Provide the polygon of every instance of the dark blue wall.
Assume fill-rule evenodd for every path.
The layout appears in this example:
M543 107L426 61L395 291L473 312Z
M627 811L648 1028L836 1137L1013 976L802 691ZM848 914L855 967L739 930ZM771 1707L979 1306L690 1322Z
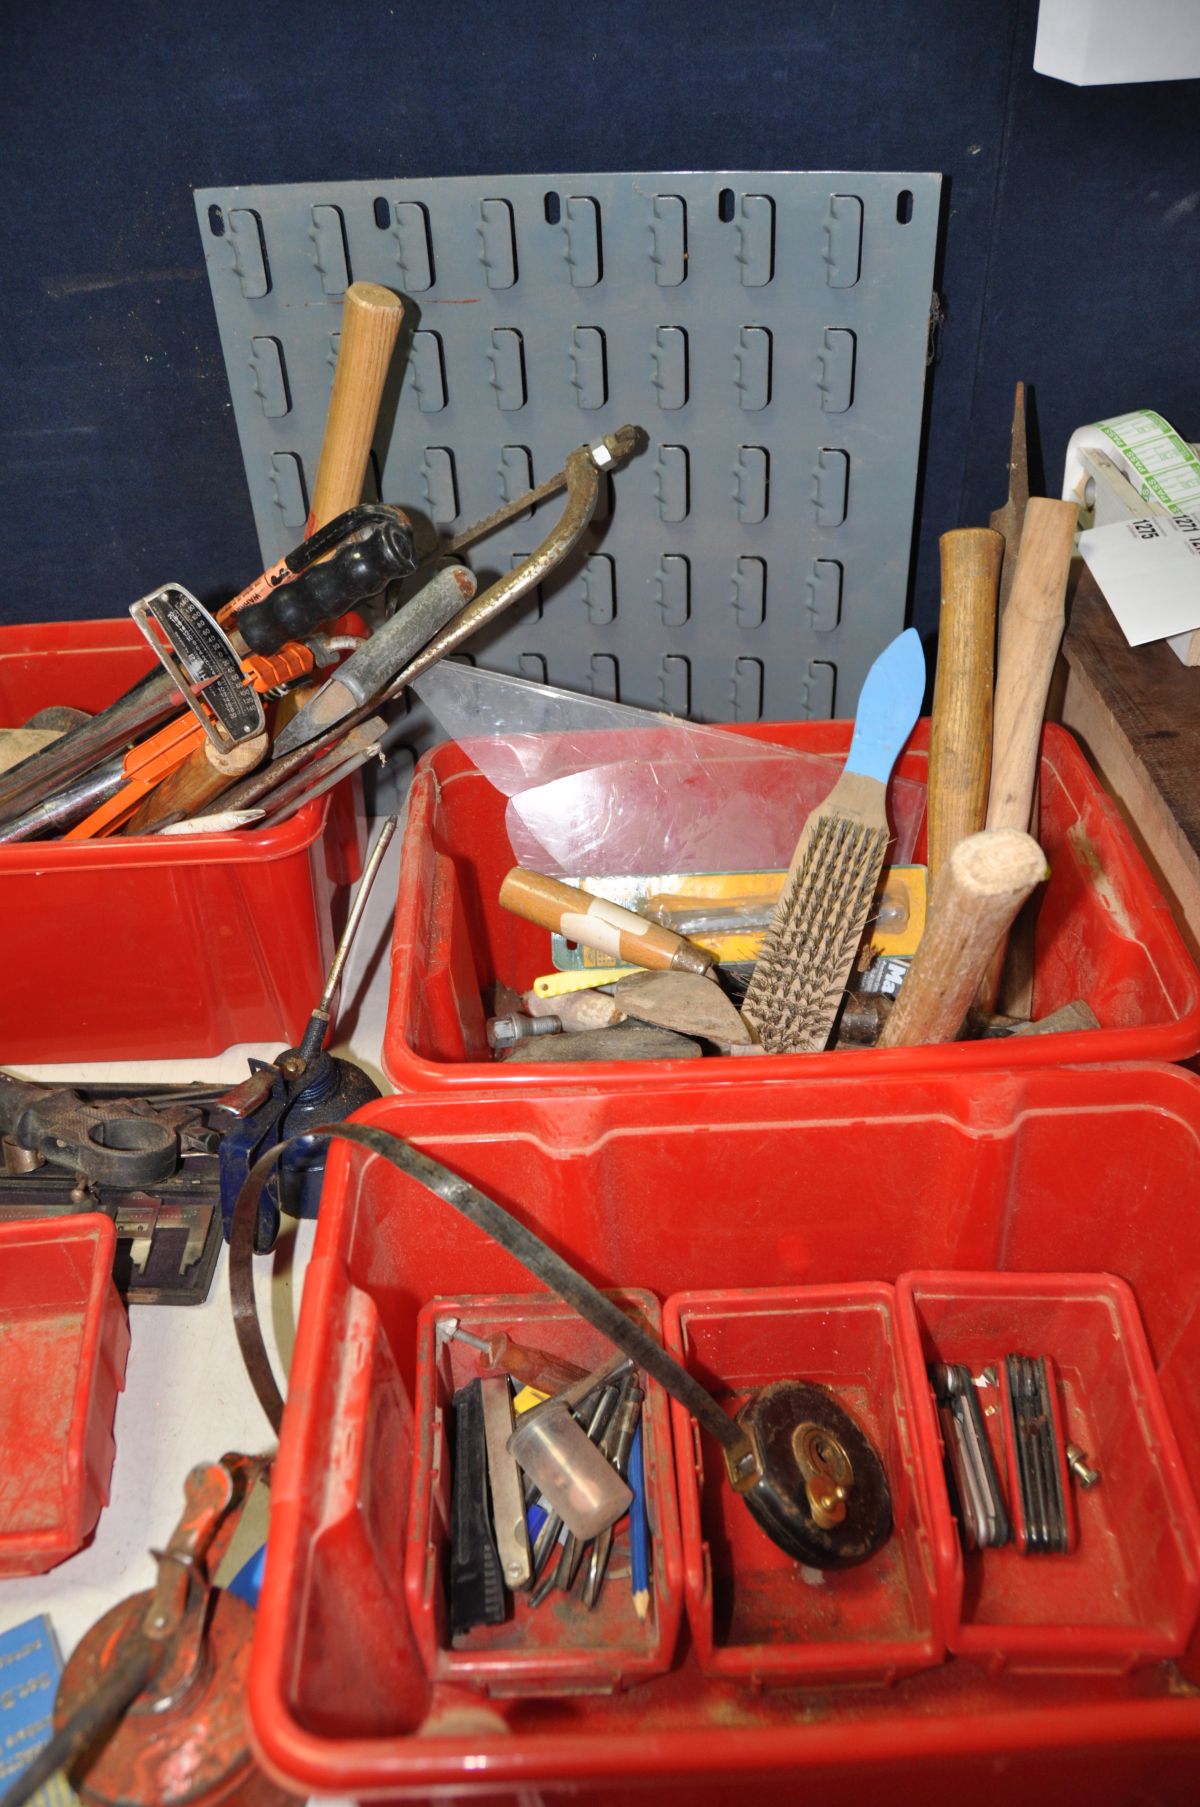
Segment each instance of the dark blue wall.
M1200 368L1195 357L1200 233L1200 82L1081 91L1032 74L1035 0L766 0L739 6L716 0L446 2L421 9L375 0L160 4L2 4L0 49L5 84L0 493L6 556L0 619L114 614L167 577L213 600L258 569L255 540L190 195L195 185L565 169L708 167L935 169L948 176L939 285L947 311L930 390L913 603L919 627L935 619L937 534L982 519L1002 498L1012 384L1019 375L1034 384L1047 470L1055 483L1073 426L1138 405L1157 405L1183 429L1200 435Z

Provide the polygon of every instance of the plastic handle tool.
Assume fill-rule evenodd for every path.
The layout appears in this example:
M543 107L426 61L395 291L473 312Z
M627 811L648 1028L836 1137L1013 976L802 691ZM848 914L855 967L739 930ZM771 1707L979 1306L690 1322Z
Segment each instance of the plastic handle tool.
M926 663L919 635L911 628L904 631L883 650L871 666L860 693L854 731L845 769L885 784L919 716L926 683Z

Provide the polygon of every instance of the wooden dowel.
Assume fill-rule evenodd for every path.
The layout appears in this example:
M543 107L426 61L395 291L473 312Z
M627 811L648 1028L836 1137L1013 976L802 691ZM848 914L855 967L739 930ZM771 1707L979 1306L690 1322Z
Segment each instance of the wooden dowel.
M1023 901L1047 874L1046 858L1037 843L1023 831L987 829L964 840L954 848L942 870L924 935L879 1041L879 1047L902 1047L956 1040L987 966Z
M997 598L1004 544L1002 536L990 529L960 529L941 535L941 607L928 769L927 862L930 887L953 847L965 837L982 829L986 820L992 744L993 685Z
M1028 830L1043 720L1053 670L1065 623L1065 596L1078 514L1075 503L1032 497L1027 506L1012 591L1001 623L994 708L993 760L986 822L987 828Z
M405 311L399 296L379 284L358 281L345 290L337 360L306 537L361 501L368 457L376 427L382 392Z

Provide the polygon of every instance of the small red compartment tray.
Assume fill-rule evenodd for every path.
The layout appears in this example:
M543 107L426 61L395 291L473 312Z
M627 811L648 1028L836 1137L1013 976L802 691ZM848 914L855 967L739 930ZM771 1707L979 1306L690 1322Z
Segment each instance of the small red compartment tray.
M809 1572L772 1544L728 1486L719 1452L676 1400L672 1404L688 1613L700 1667L707 1676L778 1685L836 1681L885 1683L940 1662L945 1647L933 1601L933 1573L928 1513L911 1431L907 1375L896 1354L893 1289L883 1284L826 1286L675 1294L663 1308L667 1346L732 1413L751 1389L781 1378L802 1378L828 1386L881 1454L892 1496L893 1532L873 1559L855 1569Z
M476 1336L509 1330L521 1341L559 1355L589 1370L612 1354L608 1341L558 1299L541 1294L434 1298L419 1314L417 1333L416 1455L405 1557L405 1590L414 1630L430 1679L480 1688L493 1695L553 1695L614 1690L665 1673L670 1666L682 1616L682 1561L667 1397L654 1381L647 1382L642 1419L648 1525L652 1536L651 1609L644 1624L634 1612L629 1581L611 1572L628 1564L628 1519L616 1528L608 1575L592 1612L581 1606L577 1585L569 1602L556 1592L534 1609L525 1594L510 1595L512 1613L502 1625L476 1627L457 1647L449 1643L444 1582L449 1532L452 1450L446 1427L446 1409L454 1392L480 1371L478 1353L460 1342L446 1341L437 1348L436 1325L452 1316ZM625 1290L611 1295L623 1308L636 1308L655 1335L661 1335L661 1309L651 1293Z
M113 1427L117 1396L123 1387L130 1338L125 1312L111 1276L117 1235L111 1219L91 1213L69 1218L0 1223L0 1348L3 1352L3 1384L0 1388L0 1576L42 1574L75 1553L88 1539L107 1500L115 1450Z
M361 870L355 785L344 783L276 827L189 838L116 836L89 842L40 841L0 845L0 919L19 940L20 958L8 962L1 1015L4 1060L8 1065L209 1056L242 1042L294 1042L303 1031L332 955L334 894ZM155 659L129 619L0 627L0 726L17 726L48 704L66 704L95 712L110 704L152 667Z
M1111 1275L929 1272L901 1275L897 1284L901 1346L916 1406L916 1433L930 1489L939 1587L947 1647L996 1671L1124 1673L1140 1665L1182 1654L1200 1615L1200 1518L1162 1397L1134 1296L1127 1283ZM930 1361L965 1362L976 1372L994 1364L1003 1386L1003 1358L1013 1354L1048 1355L1055 1367L1065 1436L1086 1451L1102 1480L1088 1491L1072 1486L1077 1542L1069 1555L1023 1555L1014 1544L963 1554L945 1485L941 1431L926 1371ZM1001 1431L1000 1392L986 1387L980 1394L1003 1492L1012 1508Z

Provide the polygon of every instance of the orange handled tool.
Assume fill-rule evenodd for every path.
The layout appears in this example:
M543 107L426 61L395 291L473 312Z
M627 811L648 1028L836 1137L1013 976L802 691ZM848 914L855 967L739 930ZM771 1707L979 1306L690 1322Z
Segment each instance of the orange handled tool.
M715 963L714 956L671 931L613 903L553 879L522 868L513 868L503 881L499 895L500 907L621 961L648 968L681 970L706 975Z
M201 722L190 711L170 722L125 755L122 786L64 835L65 840L79 841L111 835L129 823L131 832L140 832L187 801L192 808L259 763L266 751L266 738L259 734L225 755L210 745ZM273 655L248 655L240 661L248 682L260 694L310 672L316 663L310 647L292 642ZM179 778L163 798L154 794L185 767L189 766L195 783ZM210 772L218 781L207 787L202 776ZM163 805L142 813L150 799Z

